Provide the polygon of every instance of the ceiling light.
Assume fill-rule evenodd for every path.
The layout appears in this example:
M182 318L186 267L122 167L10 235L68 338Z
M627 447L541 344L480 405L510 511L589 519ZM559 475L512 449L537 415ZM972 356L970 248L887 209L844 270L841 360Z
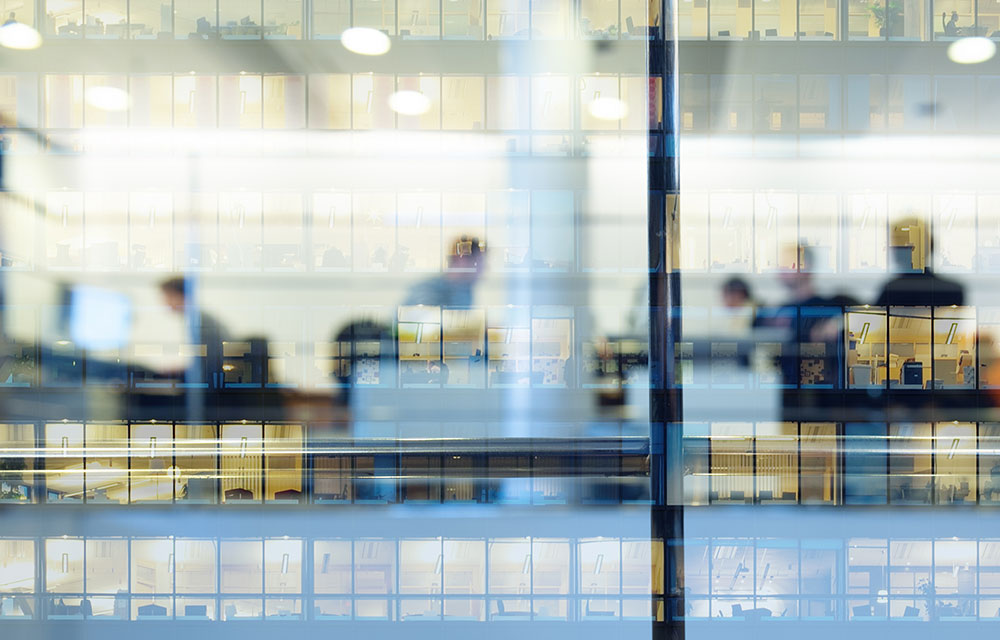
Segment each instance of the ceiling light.
M85 93L85 99L87 104L97 109L114 112L127 110L130 104L130 98L127 92L122 89L110 86L95 86L87 89Z
M28 25L17 22L14 22L0 27L0 46L12 49L21 50L31 50L40 47L42 43L42 38L38 31Z
M596 119L615 121L623 119L627 113L627 108L626 104L617 98L605 97L601 97L592 101L589 106L590 114Z
M391 44L389 37L384 33L376 29L360 27L346 29L341 35L341 42L345 48L352 52L363 55L382 55L389 51Z
M399 91L393 94L389 97L388 104L392 110L402 115L415 116L423 114L430 110L431 104L431 100L419 91Z
M947 51L948 58L952 61L959 64L974 64L984 62L992 58L996 52L996 45L991 39L984 37L966 37L952 42Z

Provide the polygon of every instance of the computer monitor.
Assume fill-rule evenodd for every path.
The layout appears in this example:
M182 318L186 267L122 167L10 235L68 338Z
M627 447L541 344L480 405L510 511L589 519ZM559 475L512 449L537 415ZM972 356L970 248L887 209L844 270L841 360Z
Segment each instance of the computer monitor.
M89 285L79 285L72 289L70 297L69 322L69 334L76 345L89 350L101 350L119 348L127 343L130 335L132 320L132 306L128 297L119 292Z

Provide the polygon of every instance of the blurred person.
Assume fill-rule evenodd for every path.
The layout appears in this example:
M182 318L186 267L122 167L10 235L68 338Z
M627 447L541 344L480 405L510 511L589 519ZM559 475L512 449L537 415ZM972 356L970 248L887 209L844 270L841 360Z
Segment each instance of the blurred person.
M201 370L195 366L189 366L184 380L189 383L205 383L212 387L221 387L223 383L223 342L229 340L229 335L225 327L212 316L191 301L192 286L189 280L181 276L174 276L162 282L160 288L165 303L173 312L184 316L188 332L188 339L195 344L203 345L205 349L205 368Z
M755 329L768 332L781 342L781 350L774 359L780 374L782 386L786 389L784 400L786 419L797 419L788 415L790 410L803 406L802 397L793 390L801 386L837 387L842 384L844 376L844 307L857 303L851 297L841 294L826 298L816 292L812 270L813 256L808 246L802 249L802 263L799 267L780 272L779 278L788 295L788 300L778 307L758 312L754 322Z
M921 272L911 273L901 273L887 282L877 299L875 306L964 306L964 291L961 284L941 277L935 274L929 265L932 264L934 241L932 235L928 242L926 266ZM908 269L912 265L896 264L898 270Z
M405 305L424 305L450 307L468 307L472 305L475 287L485 268L485 246L477 237L464 235L450 245L447 270L442 274L417 283L406 299Z
M337 332L333 339L340 347L342 367L332 373L341 387L339 402L347 411L347 418L351 425L350 431L355 439L375 439L387 437L382 428L385 423L376 419L382 408L378 403L399 401L394 395L373 396L373 389L396 386L397 357L394 337L391 328L372 320L359 320L350 323ZM357 499L390 502L395 502L395 455L391 453L371 455L371 476L362 480L355 476L353 494Z
M749 286L744 279L737 276L732 276L723 283L721 294L726 315L728 319L727 325L728 330L742 333L749 329L753 323L755 304Z

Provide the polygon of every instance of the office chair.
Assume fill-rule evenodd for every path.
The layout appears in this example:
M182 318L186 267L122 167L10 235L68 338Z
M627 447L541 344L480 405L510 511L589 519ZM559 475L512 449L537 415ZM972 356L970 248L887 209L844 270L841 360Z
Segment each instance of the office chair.
M775 28L768 28L770 29L765 29L765 36L768 37L777 37L779 31Z

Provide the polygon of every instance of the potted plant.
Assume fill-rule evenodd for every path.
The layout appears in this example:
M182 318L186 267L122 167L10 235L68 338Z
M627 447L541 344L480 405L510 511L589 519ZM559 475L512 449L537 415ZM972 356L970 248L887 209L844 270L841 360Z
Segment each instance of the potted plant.
M868 6L879 28L879 35L883 37L887 35L894 36L901 36L903 32L902 6L899 0L885 0L882 2L877 2Z

